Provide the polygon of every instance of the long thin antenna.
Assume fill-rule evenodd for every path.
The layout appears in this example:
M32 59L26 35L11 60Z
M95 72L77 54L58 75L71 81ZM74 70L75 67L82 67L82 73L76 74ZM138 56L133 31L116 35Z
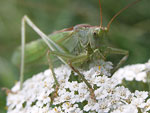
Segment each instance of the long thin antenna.
M121 13L128 8L132 6L141 0L137 0L129 4L125 7L121 9L118 13L115 14L109 22L107 26L108 31L109 29L111 24L116 17Z
M100 0L99 0L100 10L100 27L102 27L102 9Z

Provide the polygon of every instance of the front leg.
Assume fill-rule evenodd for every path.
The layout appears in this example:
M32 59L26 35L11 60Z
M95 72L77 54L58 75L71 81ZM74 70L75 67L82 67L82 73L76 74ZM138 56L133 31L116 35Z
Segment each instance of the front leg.
M89 56L91 57L96 55L98 57L103 58L101 59L106 60L105 56L101 53L99 49L95 49L94 52Z
M111 54L115 54L124 55L124 56L114 68L112 71L112 76L116 71L117 69L118 71L118 67L119 69L121 65L127 60L129 53L128 51L120 49L109 47L108 46L104 52L105 55Z
M94 90L90 84L85 78L84 75L83 75L73 66L71 62L69 64L72 70L78 74L82 80L88 87L90 92L91 97L95 102L96 100L96 96L95 98Z
M87 86L89 88L90 94L92 99L96 101L95 94L94 95L94 90L90 84L85 78L84 75L79 72L72 64L73 62L73 64L78 63L85 62L83 61L87 60L88 56L87 54L84 54L76 56L65 53L66 54L54 51L51 51L51 54L58 56L64 59L66 59L64 60L68 62L67 63L72 70L77 73L82 80Z

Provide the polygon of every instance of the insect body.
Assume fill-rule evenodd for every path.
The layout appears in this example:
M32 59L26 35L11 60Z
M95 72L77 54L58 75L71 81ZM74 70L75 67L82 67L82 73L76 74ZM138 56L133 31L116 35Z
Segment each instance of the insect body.
M89 88L91 95L91 97L95 100L94 91L92 87L84 77L77 69L79 68L83 68L86 66L83 64L89 65L92 61L92 63L95 62L95 65L99 65L96 61L101 59L105 59L107 55L112 54L119 54L124 55L124 56L117 65L114 69L112 73L116 71L125 60L127 59L128 55L128 51L120 49L110 47L105 44L105 39L104 35L108 32L110 25L116 16L120 15L119 14L130 6L134 4L140 0L137 0L124 8L119 12L115 15L109 23L107 27L102 27L102 23L101 21L101 26L93 26L85 24L80 24L70 28L64 29L60 31L58 31L48 36L43 33L27 16L24 16L22 20L22 45L21 50L22 48L21 55L21 75L20 80L21 84L20 88L22 88L23 79L24 67L24 56L26 60L26 62L30 62L36 60L43 55L48 51L48 58L49 66L52 71L53 75L56 85L56 90L54 95L56 95L57 91L59 87L59 84L53 70L53 64L52 60L55 60L49 58L49 55L56 56L55 59L61 61L61 62L70 66L73 71L76 72ZM27 23L41 38L41 39L28 44L25 47L25 23ZM14 62L20 55L20 50L18 50L14 56Z

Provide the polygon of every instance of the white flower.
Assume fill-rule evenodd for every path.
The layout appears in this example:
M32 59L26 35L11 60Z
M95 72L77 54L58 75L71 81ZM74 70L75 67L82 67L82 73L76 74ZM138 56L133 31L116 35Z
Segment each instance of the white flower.
M150 99L148 99L144 108L143 111L144 112L150 111Z
M128 81L132 81L134 78L136 81L140 81L147 82L147 72L149 72L150 70L150 62L143 64L138 64L126 66L124 68L120 68L117 72L115 72L113 76L117 79L119 80L117 81L121 84L123 79L127 80Z
M140 91L136 90L135 92L135 96L138 98L144 99L142 100L144 101L148 96L148 92L146 91Z
M107 84L108 78L108 77L104 75L105 76L99 76L95 78L95 84L100 87L101 86L105 85L106 82Z
M19 91L19 81L11 90L17 92L16 94L9 93L7 99L8 113L85 113L83 112L93 113L137 113L139 108L143 112L148 112L150 109L150 99L147 100L148 96L148 92L142 91L135 91L135 93L131 93L129 89L124 87L120 85L121 81L127 74L132 76L128 76L127 79L134 80L136 75L141 76L136 80L143 80L144 73L146 73L148 68L147 69L148 64L134 66L134 64L130 70L130 66L117 72L117 76L108 77L112 68L112 64L109 62L105 62L101 60L98 64L101 64L101 66L92 67L86 71L81 70L80 72L84 75L85 78L90 84L93 87L96 100L92 99L88 86L81 80L71 80L70 78L73 76L78 76L76 72L75 75L71 75L71 69L67 66L63 65L55 69L54 70L59 83L59 87L57 93L54 87L56 85L53 78L52 74L50 70L46 70L44 73L40 73L25 81L23 85L23 89ZM125 75L122 77L118 77L120 76ZM136 68L139 69L140 70L136 70Z
M112 112L113 113L138 113L138 109L134 106L129 104L127 105L125 105L121 106L117 109Z
M90 98L89 97L87 104L85 105L83 110L85 111L94 110L93 106L96 104L94 100Z
M137 106L139 108L144 108L146 105L145 100L148 96L148 92L142 91L138 91L137 89L134 94L134 96L136 97L132 98L132 100L131 104Z
M132 93L128 90L130 89L124 88L122 85L120 88L120 86L114 89L116 90L114 91L116 95L122 99L126 100L130 98L131 94Z

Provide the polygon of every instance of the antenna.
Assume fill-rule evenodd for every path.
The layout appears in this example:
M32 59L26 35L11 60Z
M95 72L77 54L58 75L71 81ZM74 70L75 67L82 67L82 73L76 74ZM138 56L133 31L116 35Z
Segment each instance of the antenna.
M99 0L100 10L100 27L102 27L102 9L100 0Z
M115 14L109 22L107 26L108 31L109 29L111 24L118 15L128 8L132 6L141 0L137 0L129 4L125 7L120 10L120 11Z

